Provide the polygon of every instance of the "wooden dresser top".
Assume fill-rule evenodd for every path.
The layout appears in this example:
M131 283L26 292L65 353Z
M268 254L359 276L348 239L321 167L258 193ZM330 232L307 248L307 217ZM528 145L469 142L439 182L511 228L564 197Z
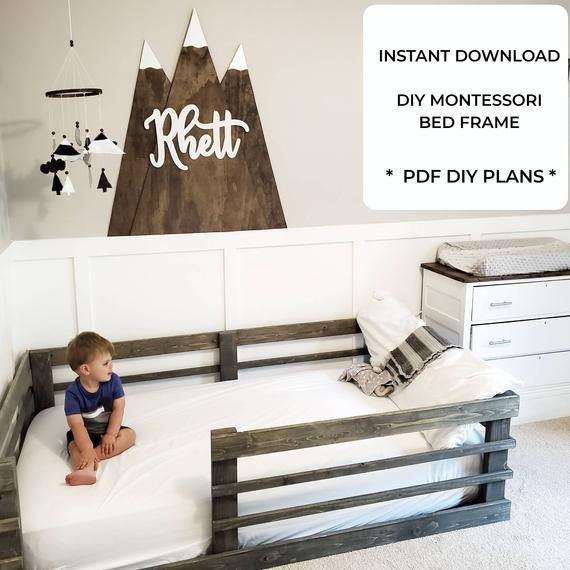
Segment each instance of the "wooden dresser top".
M420 267L434 272L464 283L484 282L520 279L533 279L549 277L570 276L569 270L523 274L517 274L498 276L475 276L436 262L422 263Z

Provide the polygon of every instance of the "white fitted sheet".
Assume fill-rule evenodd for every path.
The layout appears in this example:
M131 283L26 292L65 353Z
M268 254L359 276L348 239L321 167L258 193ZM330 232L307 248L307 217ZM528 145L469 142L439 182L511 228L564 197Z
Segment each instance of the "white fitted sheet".
M274 374L214 384L187 386L184 382L149 393L128 393L124 423L137 431L137 445L120 456L101 463L96 486L67 487L63 479L70 470L65 450L66 420L61 406L45 410L34 419L27 435L17 467L26 566L27 570L139 568L195 557L205 552L210 542L211 509L210 494L210 429L233 426L242 430L397 410L392 400L364 396L354 385L337 382L339 368L332 367L310 371ZM402 468L254 492L240 495L239 515L247 513L465 476L481 472L479 455ZM240 529L240 545L248 546L304 536L445 509L471 497L473 490L460 489ZM431 449L421 434L407 434L238 460L240 480L425 451Z

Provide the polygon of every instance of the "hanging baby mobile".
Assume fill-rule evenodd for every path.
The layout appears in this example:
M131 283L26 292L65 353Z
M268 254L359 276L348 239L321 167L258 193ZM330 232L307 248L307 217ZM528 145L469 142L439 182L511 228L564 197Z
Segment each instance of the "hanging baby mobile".
M53 88L45 93L47 99L52 141L52 150L51 159L41 165L40 169L43 174L53 174L52 191L59 196L63 193L69 195L75 191L69 173L69 168L72 163L81 163L87 168L89 184L92 188L93 181L91 169L94 155L121 155L125 153L109 138L102 127L102 113L101 104L102 88L81 86L94 84L86 70L75 48L72 33L71 0L67 0L69 21L70 49L56 78ZM97 188L105 192L112 187L105 173L105 168L101 168ZM95 111L98 116L100 131L93 139L88 125ZM74 124L73 141L67 129ZM58 172L63 172L65 176L63 183ZM93 102L98 103L95 110ZM59 127L61 132L56 132Z

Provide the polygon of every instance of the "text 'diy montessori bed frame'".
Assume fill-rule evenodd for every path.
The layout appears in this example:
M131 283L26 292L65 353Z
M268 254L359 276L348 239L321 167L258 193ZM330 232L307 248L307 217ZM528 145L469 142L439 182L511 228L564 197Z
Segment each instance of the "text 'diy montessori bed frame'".
M505 480L513 476L506 463L508 450L515 447L515 441L509 436L510 418L518 415L519 397L511 391L493 398L404 411L377 414L240 432L231 427L211 431L212 505L212 553L192 559L164 565L159 568L203 570L264 568L459 529L507 520L510 516L510 502L504 496ZM54 404L54 390L65 390L66 384L53 384L52 367L65 364L65 348L28 351L20 361L17 371L2 400L0 410L0 569L24 569L17 488L16 463L27 429L34 414ZM238 369L365 355L364 348L238 362L237 347L243 345L342 335L353 335L360 332L355 319L340 320L235 330L115 343L116 359L149 356L208 349L219 349L219 364L179 370L121 377L125 383L219 372L221 381L238 379ZM289 474L244 481L238 481L238 458L446 427L477 422L486 426L485 443ZM482 474L239 516L238 511L239 493L441 460L475 454L484 454ZM305 538L277 542L250 548L238 548L238 531L241 527L470 486L480 486L479 498L471 503L442 511Z

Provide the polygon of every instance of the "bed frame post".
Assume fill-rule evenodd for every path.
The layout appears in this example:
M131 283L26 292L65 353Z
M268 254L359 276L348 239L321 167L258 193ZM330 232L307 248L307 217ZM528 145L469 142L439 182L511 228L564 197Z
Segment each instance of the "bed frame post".
M214 497L212 491L212 553L215 554L238 549L238 529L236 528L225 531L214 531L214 523L219 520L238 516L238 497L237 493L230 495L219 497ZM226 484L237 484L237 458L230 459L218 461L212 460L211 469L211 482L212 488L217 485ZM233 434L237 432L236 428L226 428L211 430L211 435L212 449L214 439L222 435Z
M510 418L497 420L486 422L485 427L485 442L491 442L508 439L510 435ZM484 454L483 463L483 472L486 473L500 471L507 469L508 450L504 450ZM484 502L494 501L504 499L505 487L505 481L496 481L482 486L482 498Z
M17 491L16 464L14 456L13 457L0 458L0 568L7 570L23 570L22 543L20 520L19 503Z
M34 410L37 414L44 409L55 406L53 379L51 364L51 353L48 351L30 351L30 361L32 376L32 381L34 400Z
M233 380L238 379L237 346L237 336L236 331L223 331L219 333L219 345L220 377L220 381Z

